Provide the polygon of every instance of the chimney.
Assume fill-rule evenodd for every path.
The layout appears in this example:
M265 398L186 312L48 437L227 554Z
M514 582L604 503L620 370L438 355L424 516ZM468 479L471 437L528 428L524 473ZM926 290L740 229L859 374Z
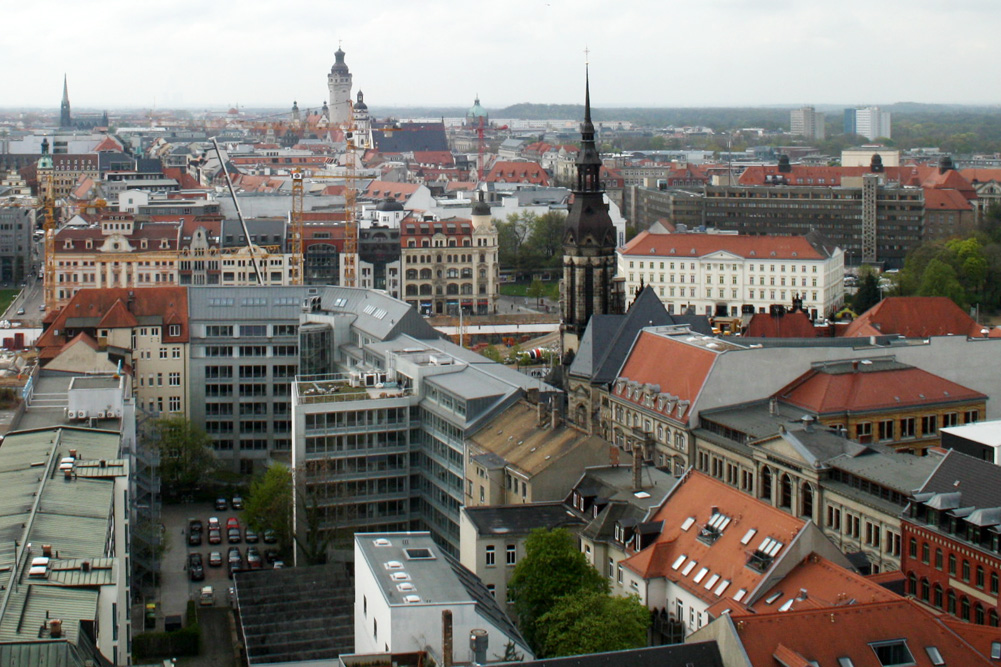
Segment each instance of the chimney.
M60 638L63 636L62 629L62 621L59 619L53 619L49 621L49 630L51 638Z
M771 416L775 416L778 414L777 403L777 398L773 397L769 399L769 413Z
M45 557L51 558L53 554L52 546L49 544L42 544L42 555Z
M554 430L560 426L561 422L561 418L559 410L555 398L551 403L552 408L551 411L551 428Z
M806 432L813 432L813 422L814 420L812 416L808 415L804 415L801 419L803 425Z
M452 667L453 661L453 631L452 612L447 609L442 611L442 626L443 630L442 653L443 667Z
M488 634L486 630L480 629L474 629L470 631L470 650L473 656L473 663L479 665L484 665L487 660Z
M633 448L632 474L633 490L638 491L642 490L642 476L643 454L643 449L641 445L638 445Z

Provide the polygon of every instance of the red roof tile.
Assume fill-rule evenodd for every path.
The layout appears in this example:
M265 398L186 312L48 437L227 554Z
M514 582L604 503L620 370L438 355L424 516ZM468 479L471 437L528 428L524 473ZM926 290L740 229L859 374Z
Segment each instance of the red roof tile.
M682 234L654 234L644 230L619 251L624 255L655 257L675 256L680 257L699 257L721 251L745 258L756 258L766 260L781 260L794 259L815 260L824 258L804 236L762 236L688 233Z
M99 328L114 329L112 328L131 328L137 326L138 322L135 317L128 309L124 302L119 298L105 313L97 326Z
M710 605L724 599L731 599L743 589L740 605L751 601L748 597L770 572L770 567L763 572L748 566L748 554L769 539L776 541L781 545L773 555L778 560L804 527L805 521L751 497L698 471L691 471L678 484L650 520L663 522L662 530L655 543L623 561L624 566L647 579L665 578ZM715 541L707 543L699 539L700 531L714 515L714 510L729 520Z
M643 330L636 340L619 374L620 378L644 384L659 385L659 392L673 395L679 403L687 401L689 406L697 399L717 357L717 352L691 345L673 338ZM682 423L688 423L689 410L671 409L673 404L667 403L664 410L670 410L669 417ZM639 394L629 399L629 388L616 386L613 393L618 397L642 405L642 398ZM658 359L658 363L650 362Z
M550 183L548 175L539 163L524 161L499 161L494 163L489 172L483 179L487 182L514 183L529 183L548 186Z
M948 189L930 188L925 190L925 211L947 210L971 211L973 208L969 200L964 197L960 191Z
M816 329L806 313L802 311L788 312L781 316L773 316L769 313L758 313L753 315L747 328L743 335L747 337L792 338L811 338L817 336Z
M838 658L850 658L854 667L883 667L870 643L905 639L914 662L906 663L922 667L934 666L924 647L935 647L948 665L976 666L992 664L947 625L930 613L909 600L900 600L848 605L831 608L742 616L732 620L749 662L753 665L776 665L775 655L781 648L781 656L798 655L821 665L839 665Z
M862 314L850 324L843 336L854 337L876 335L898 334L910 338L923 338L931 336L956 335L975 337L983 337L980 326L958 306L947 297L888 297Z
M778 392L777 397L784 402L822 415L827 414L893 409L909 406L932 405L944 402L987 399L985 395L918 368L911 367L881 370L866 370L866 366L860 365L858 370L846 372L827 372L824 367L811 369ZM837 368L841 368L846 364L839 364Z

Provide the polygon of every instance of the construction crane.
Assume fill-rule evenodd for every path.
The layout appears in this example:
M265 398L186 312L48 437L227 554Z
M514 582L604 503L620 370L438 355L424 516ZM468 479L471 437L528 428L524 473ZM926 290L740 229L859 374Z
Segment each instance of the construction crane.
M53 161L50 153L47 138L42 142L42 154L37 163L37 174L40 181L40 192L42 199L45 219L43 224L45 242L44 247L43 296L45 307L50 310L57 304L56 291L56 272L55 241L56 225L55 214Z
M210 139L214 147L221 166L226 179L227 186L233 201L242 230L247 241L247 247L250 253L251 258L258 284L264 284L264 280L259 265L255 250L256 246L253 243L239 204L226 163L223 157L216 138L214 137Z

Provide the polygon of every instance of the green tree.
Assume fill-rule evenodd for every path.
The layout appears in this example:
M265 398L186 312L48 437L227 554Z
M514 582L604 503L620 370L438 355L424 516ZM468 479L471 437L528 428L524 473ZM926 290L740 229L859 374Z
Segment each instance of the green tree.
M538 303L546 294L546 286L542 281L535 277L526 292L527 296L536 299Z
M539 216L526 216L525 221L529 228L529 235L527 241L528 256L534 258L538 263L528 268L536 268L540 267L553 268L560 266L562 262L565 213L551 211Z
M851 305L853 311L860 314L877 304L881 299L877 274L870 269L867 272L868 267L863 267L863 277L856 293L852 298Z
M273 530L282 549L288 549L293 543L292 531L293 477L291 469L279 463L272 463L263 474L254 479L246 499L244 512L247 524L259 531Z
M539 620L552 609L560 598L579 591L588 591L607 594L609 589L608 581L597 572L578 549L572 536L566 529L537 529L530 534L526 541L526 556L517 565L508 586L508 595L518 619L519 627L529 644L538 652L542 647L542 627Z
M211 451L211 439L204 431L185 418L178 416L159 418L152 427L151 443L160 455L160 474L161 480L168 494L183 494L193 491L212 476L216 468L216 460Z
M944 296L951 299L961 306L966 305L966 296L964 288L957 277L955 269L949 264L938 259L933 259L928 265L923 273L918 292L919 296Z
M647 634L651 621L650 613L637 596L619 597L592 590L580 590L562 598L545 614L539 618L539 626L544 628L542 646L546 658L643 648L647 645Z

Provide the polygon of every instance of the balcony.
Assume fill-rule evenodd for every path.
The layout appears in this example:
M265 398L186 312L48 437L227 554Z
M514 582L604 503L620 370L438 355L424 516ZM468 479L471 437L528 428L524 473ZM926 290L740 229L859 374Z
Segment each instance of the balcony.
M401 387L395 383L379 383L383 386L364 386L352 378L339 374L328 376L316 376L317 379L300 379L295 384L297 399L300 405L311 404L374 400L399 398L412 396L411 388Z

